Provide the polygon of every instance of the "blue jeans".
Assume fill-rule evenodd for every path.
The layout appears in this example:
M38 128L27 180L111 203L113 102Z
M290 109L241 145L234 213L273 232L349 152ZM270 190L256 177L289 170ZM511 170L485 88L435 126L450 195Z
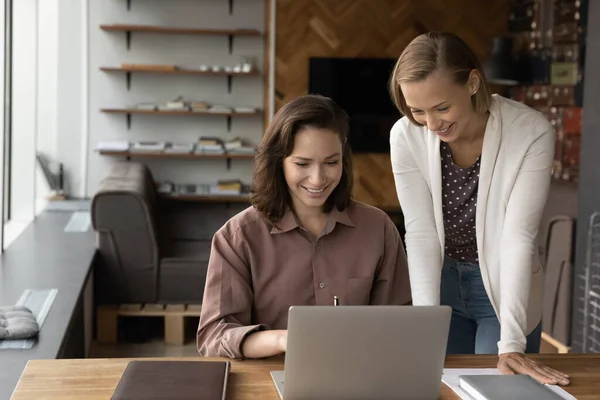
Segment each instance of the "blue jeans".
M457 261L448 257L445 257L441 280L441 304L451 306L452 314L447 349L447 354L498 354L497 343L500 339L500 324L485 290L479 266L478 264ZM527 336L526 353L539 353L541 341L541 323Z

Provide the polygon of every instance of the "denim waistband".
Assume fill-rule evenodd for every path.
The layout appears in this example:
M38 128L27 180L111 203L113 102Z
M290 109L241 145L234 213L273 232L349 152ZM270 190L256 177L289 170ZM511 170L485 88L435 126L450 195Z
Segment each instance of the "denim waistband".
M444 256L444 268L449 268L462 271L463 272L480 271L480 267L478 263L467 262L459 261L447 256Z

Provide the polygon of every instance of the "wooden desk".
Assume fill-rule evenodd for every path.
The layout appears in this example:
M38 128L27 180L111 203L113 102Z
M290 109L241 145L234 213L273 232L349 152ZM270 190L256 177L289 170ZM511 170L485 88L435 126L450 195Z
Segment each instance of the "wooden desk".
M11 400L31 400L36 399L59 400L109 400L112 395L127 364L130 359L79 359L63 360L35 360L28 363L12 396ZM266 360L248 360L241 362L233 361L228 391L228 400L247 400L252 399L271 400L279 400L268 371L283 368L283 357ZM559 355L538 355L537 357L549 365L570 374L572 384L564 388L579 400L597 399L600 392L600 355L581 355L577 354ZM460 368L495 367L496 356L449 356L446 361L446 367ZM440 399L459 399L442 383ZM193 362L202 358L162 358L159 360L180 360Z

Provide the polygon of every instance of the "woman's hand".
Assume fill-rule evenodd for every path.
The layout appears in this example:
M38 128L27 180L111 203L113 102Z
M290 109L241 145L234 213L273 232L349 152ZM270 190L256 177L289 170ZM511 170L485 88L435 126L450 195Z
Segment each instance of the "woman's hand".
M533 360L520 353L513 352L511 353L505 353L500 355L497 367L503 374L525 374L529 375L538 381L544 384L552 384L569 385L569 376Z
M250 333L245 339L242 344L242 353L245 358L261 358L274 356L286 352L287 346L287 330L268 330Z

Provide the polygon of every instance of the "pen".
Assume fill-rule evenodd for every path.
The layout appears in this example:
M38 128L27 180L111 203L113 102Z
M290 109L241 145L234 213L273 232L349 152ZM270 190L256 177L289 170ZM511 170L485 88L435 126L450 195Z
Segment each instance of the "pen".
M332 305L336 306L339 306L339 300L338 296L334 296L334 304Z

